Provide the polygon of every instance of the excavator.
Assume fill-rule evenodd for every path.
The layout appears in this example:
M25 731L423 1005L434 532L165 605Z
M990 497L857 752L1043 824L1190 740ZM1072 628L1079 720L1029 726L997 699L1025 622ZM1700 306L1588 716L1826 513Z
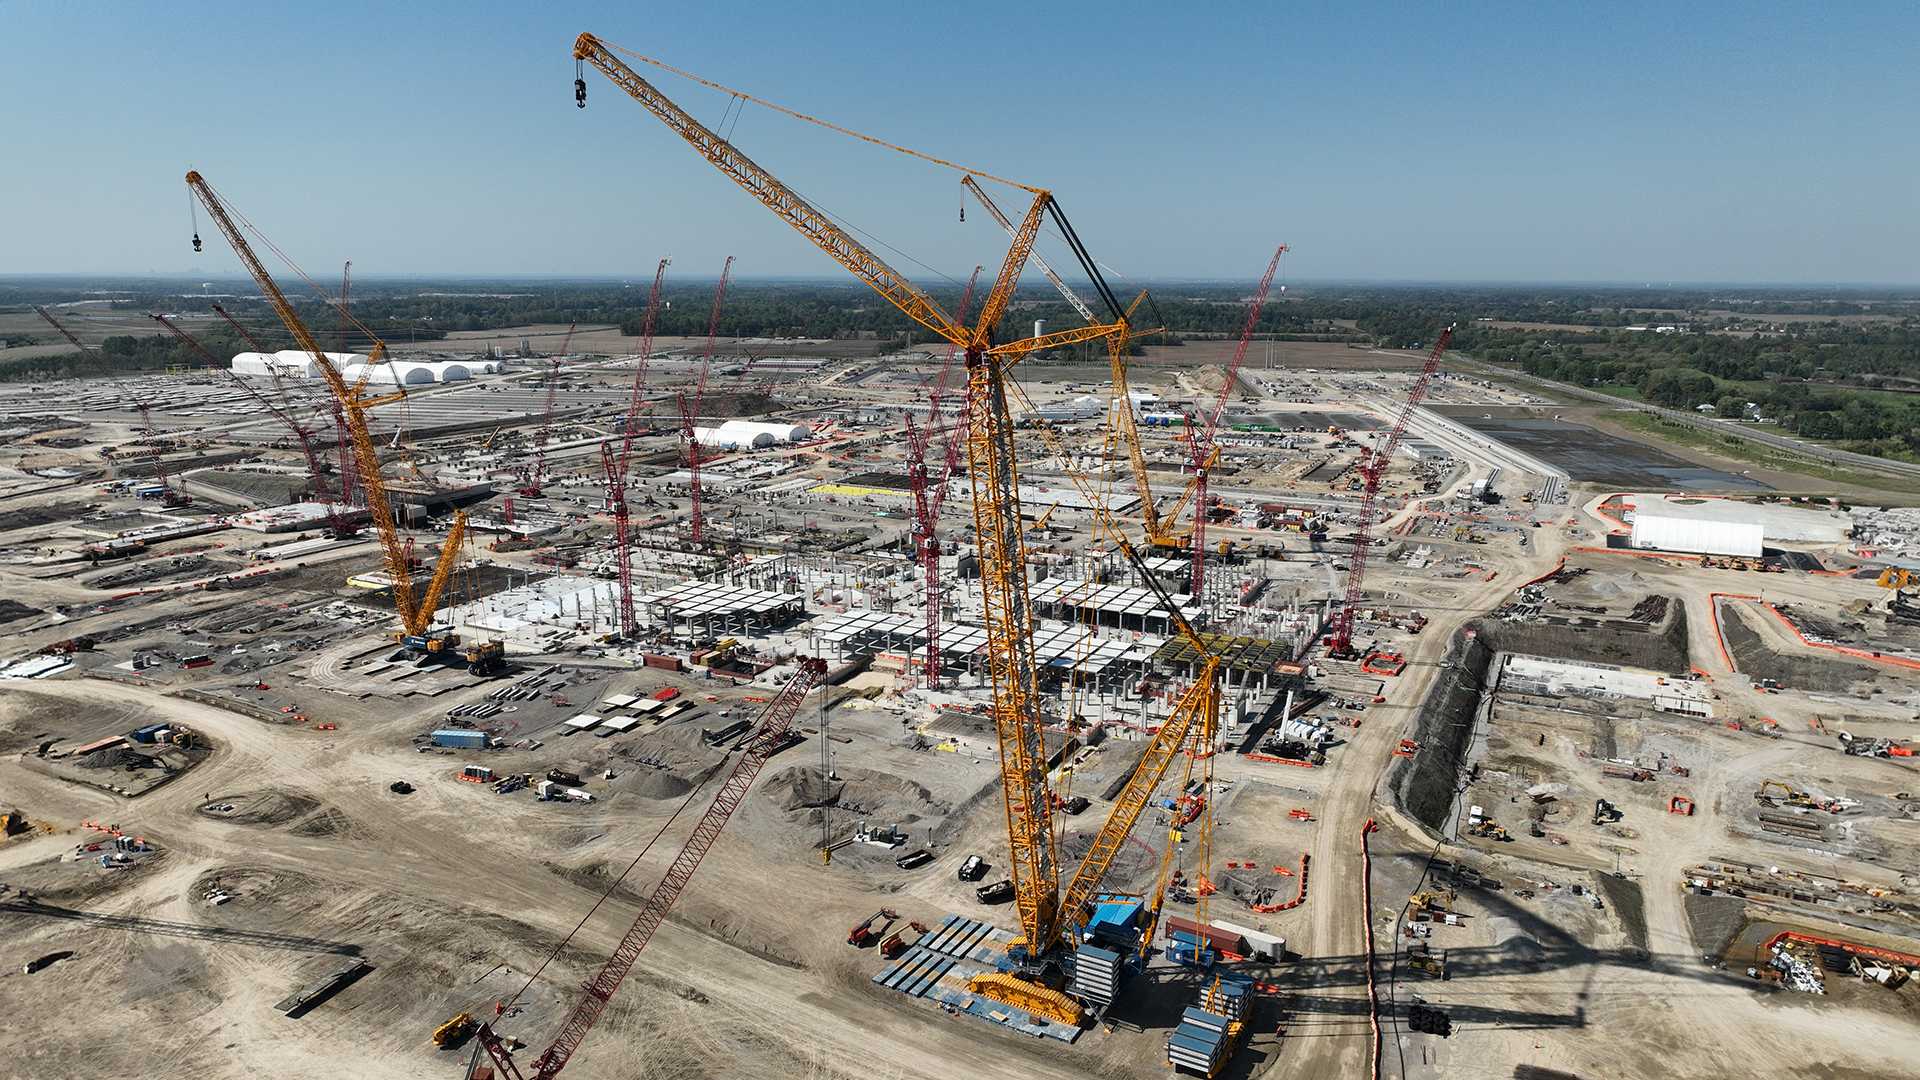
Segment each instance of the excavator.
M1411 896L1410 903L1416 914L1446 913L1452 911L1455 895L1451 892L1443 892L1433 891L1418 893Z
M1767 777L1755 794L1756 802L1766 806L1776 806L1782 803L1791 806L1809 809L1820 809L1832 812L1836 809L1831 802L1824 802L1816 798L1809 793L1782 782ZM1783 793L1777 800L1768 795L1768 790L1778 788Z

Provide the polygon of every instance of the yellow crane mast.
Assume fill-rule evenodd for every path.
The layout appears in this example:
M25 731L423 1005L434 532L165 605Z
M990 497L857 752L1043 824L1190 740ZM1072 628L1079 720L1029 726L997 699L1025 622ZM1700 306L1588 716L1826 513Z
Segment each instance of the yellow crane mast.
M239 257L302 350L309 354L344 411L370 514L379 537L402 629L397 638L408 646L436 653L459 643L452 635L429 635L429 626L466 529L465 516L457 511L435 573L424 596L416 598L409 563L380 470L378 451L367 427L367 409L405 398L404 390L369 398L364 390L369 375L384 353L384 342L376 343L358 385L349 386L250 246L221 199L197 171L189 171L185 181Z
M924 292L797 194L670 100L589 33L576 39L575 60L591 64L670 127L721 171L907 315L965 351L969 404L967 443L989 641L987 651L1015 894L1022 932L1015 959L1030 962L1021 972L980 976L974 991L1062 1022L1077 1023L1083 1015L1078 1002L1048 984L1039 971L1083 919L1108 868L1160 780L1198 722L1208 726L1218 719L1212 662L1154 740L1062 896L1033 647L1007 374L1013 366L1037 350L1126 334L1125 319L995 345L991 341L1049 210L1078 248L1049 191L1015 184L1034 196L974 327L961 326ZM576 78L576 98L584 105L585 78Z
M1171 530L1192 490L1179 502L1172 514L1161 514L1152 488L1151 475L1145 460L1128 380L1128 355L1132 332L1132 315L1147 294L1143 291L1126 313L1113 310L1114 322L1123 328L1106 339L1110 362L1111 382L1107 434L1108 457L1112 457L1116 442L1126 452L1150 543L1155 547L1180 547L1180 534ZM1089 326L1100 322L1087 304L1037 252L1033 262ZM1016 232L1013 224L970 174L961 181L1011 238Z

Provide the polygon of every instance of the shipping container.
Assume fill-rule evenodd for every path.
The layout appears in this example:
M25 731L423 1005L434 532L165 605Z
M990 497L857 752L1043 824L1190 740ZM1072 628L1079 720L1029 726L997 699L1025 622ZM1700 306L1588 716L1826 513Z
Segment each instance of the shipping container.
M647 653L642 655L644 666L652 668L658 668L670 671L677 672L684 670L684 665L678 658L664 655Z
M469 749L484 749L489 741L486 732L475 730L435 730L431 736L433 744L439 746Z
M1164 921L1166 937L1189 944L1201 944L1207 949L1217 952L1228 952L1244 956L1248 951L1240 934L1215 925L1203 924L1176 915L1167 917Z

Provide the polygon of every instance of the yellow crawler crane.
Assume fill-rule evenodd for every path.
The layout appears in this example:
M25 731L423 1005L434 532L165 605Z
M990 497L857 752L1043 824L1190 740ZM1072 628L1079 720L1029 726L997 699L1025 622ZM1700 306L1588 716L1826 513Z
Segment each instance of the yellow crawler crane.
M1064 891L1054 845L1053 794L1048 785L1017 483L1009 371L1024 358L1039 350L1127 334L1129 325L1114 303L1115 320L997 345L991 337L1007 308L1043 221L1050 215L1095 282L1101 277L1048 191L1002 180L1034 196L973 327L960 324L931 297L791 189L671 101L591 34L581 34L575 45L575 60L595 67L672 129L712 164L908 316L965 352L969 403L967 443L988 636L987 653L1010 848L1010 871L1022 932L1011 953L1019 970L974 978L970 991L1058 1023L1077 1024L1085 1017L1082 1004L1062 991L1052 970L1086 921L1101 882L1162 777L1196 728L1210 731L1218 716L1217 658L1209 656L1190 691L1155 737ZM576 98L585 105L585 75L576 79ZM946 161L914 155L967 173ZM1132 560L1140 561L1130 544L1122 546ZM856 136L910 154L903 148Z
M371 398L364 392L368 379L384 353L384 343L376 343L357 385L349 386L250 246L223 201L197 171L189 171L185 181L234 250L302 350L308 353L344 412L370 514L378 533L401 627L395 638L410 648L437 654L459 644L450 630L431 627L433 615L466 531L465 516L457 511L438 565L424 596L415 596L412 571L381 473L378 449L368 429L367 410L405 398L404 390Z

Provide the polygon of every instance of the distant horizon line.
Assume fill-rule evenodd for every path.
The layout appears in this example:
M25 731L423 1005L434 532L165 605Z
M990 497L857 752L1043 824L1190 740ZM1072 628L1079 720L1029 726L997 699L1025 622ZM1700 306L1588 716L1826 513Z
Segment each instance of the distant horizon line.
M1920 293L1920 283L1850 282L1775 282L1711 280L1654 282L1621 280L1433 279L1328 277L1295 279L1284 283L1289 287L1479 287L1636 290L1659 289L1867 290ZM650 284L651 275L494 275L410 273L356 276L355 284L397 283L572 284ZM113 272L0 272L0 283L55 282L191 282L252 281L243 274L213 275L183 271ZM866 283L837 276L736 275L729 280L737 284L794 285L863 288ZM1139 277L1143 285L1227 286L1256 283L1257 276L1240 277ZM718 281L718 276L694 275L677 279L684 282ZM1086 278L1075 284L1092 284Z

